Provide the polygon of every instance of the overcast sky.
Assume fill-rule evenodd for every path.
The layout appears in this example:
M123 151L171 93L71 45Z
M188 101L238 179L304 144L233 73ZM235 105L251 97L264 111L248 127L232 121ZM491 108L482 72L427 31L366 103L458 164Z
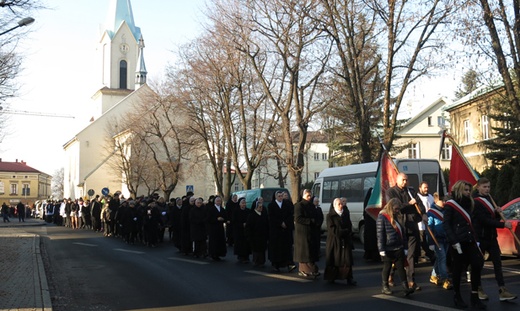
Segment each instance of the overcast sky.
M17 81L22 87L17 98L12 100L9 108L13 110L37 112L75 117L74 119L23 115L10 115L6 130L10 133L0 145L0 157L4 161L24 160L30 166L51 175L65 164L63 145L88 123L90 116L84 112L88 106L92 104L91 97L101 86L98 69L100 60L96 59L96 50L101 34L100 27L105 22L110 0L47 0L50 9L40 11L33 16L36 20L34 24L30 25L32 32L18 47L19 51L25 51L24 70ZM144 53L149 82L160 81L167 63L174 63L174 51L176 47L191 40L200 32L205 0L131 0L136 26L140 27L144 38L146 47ZM410 94L416 98L419 105L428 106L440 92L452 97L454 86L460 82L454 80L453 74L434 81L426 81L426 87L410 86ZM410 105L403 104L402 110L405 115Z

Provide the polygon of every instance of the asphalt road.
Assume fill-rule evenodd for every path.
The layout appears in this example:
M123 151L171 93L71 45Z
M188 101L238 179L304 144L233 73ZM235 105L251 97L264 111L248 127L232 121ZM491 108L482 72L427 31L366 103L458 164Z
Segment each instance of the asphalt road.
M128 245L118 238L105 238L98 233L49 225L30 230L42 236L42 250L54 310L219 310L375 310L379 309L407 311L416 310L453 310L453 292L444 290L428 283L431 266L424 264L419 266L416 273L418 282L423 289L408 298L380 295L380 278L381 264L366 262L362 259L363 253L360 243L354 254L355 259L354 276L358 283L356 287L349 286L343 281L330 285L322 279L312 280L301 278L296 272L273 274L270 268L254 269L252 264L238 264L232 253L232 248L228 248L228 256L221 263L203 259L196 259L179 254L167 240L156 248L150 248L140 245ZM518 310L520 299L508 303L498 302L498 291L490 261L486 263L483 275L483 285L490 298L487 310ZM504 258L503 262L507 288L512 292L520 295L520 259ZM469 304L469 284L463 284L463 292ZM318 264L323 272L324 264L323 258Z

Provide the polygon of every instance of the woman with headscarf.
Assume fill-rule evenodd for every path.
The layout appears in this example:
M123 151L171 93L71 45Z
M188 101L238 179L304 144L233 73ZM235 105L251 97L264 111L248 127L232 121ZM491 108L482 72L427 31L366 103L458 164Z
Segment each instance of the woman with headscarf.
M352 225L349 212L343 205L341 199L335 198L327 216L327 229L326 252L326 264L324 278L331 283L338 279L341 280L346 279L349 285L355 285L358 283L353 279L352 268L353 262L352 247L353 243L352 238Z
M245 198L240 198L238 201L238 208L234 209L232 216L231 225L233 226L234 242L234 254L237 255L237 258L240 263L249 263L250 248L246 238L245 232L245 228L247 220L250 210L246 208L246 202Z
M194 257L198 258L207 256L207 212L206 208L203 204L203 199L198 197L195 201L195 206L190 211L190 236L193 242L194 246Z
M264 209L263 204L263 198L259 196L252 204L252 212L249 213L246 223L246 236L252 251L252 259L255 267L263 267L266 261L266 253L269 236L269 225L267 213Z

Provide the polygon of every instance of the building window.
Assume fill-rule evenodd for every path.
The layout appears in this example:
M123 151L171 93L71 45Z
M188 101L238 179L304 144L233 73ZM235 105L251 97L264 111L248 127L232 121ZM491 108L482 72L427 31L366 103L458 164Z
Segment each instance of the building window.
M319 160L319 153L314 153L314 160L317 161Z
M11 189L10 194L13 195L17 195L18 193L18 185L16 183L12 183L10 186L12 187L10 187Z
M314 172L314 180L316 180L319 176L320 172Z
M445 125L445 120L443 116L438 116L437 119L437 125L440 127L444 127Z
M452 146L445 143L442 148L441 153L441 159L444 160L451 160L452 148Z
M328 154L327 153L323 153L321 154L322 158L323 161L327 161L328 157Z
M419 143L411 143L410 147L408 149L408 158L413 159L418 159L419 157Z
M428 116L428 125L429 127L433 126L432 121L432 116Z
M467 145L468 144L472 142L471 133L471 127L469 119L465 119L463 123L464 129L464 141Z
M30 184L23 184L22 193L23 196L29 196L30 194Z
M122 89L127 89L127 76L128 72L127 67L127 63L125 60L121 60L120 63L120 83L119 88Z
M239 187L238 183L235 183L234 186L234 191L239 191Z
M485 140L489 139L489 120L487 115L483 115L481 118L482 134L482 139Z

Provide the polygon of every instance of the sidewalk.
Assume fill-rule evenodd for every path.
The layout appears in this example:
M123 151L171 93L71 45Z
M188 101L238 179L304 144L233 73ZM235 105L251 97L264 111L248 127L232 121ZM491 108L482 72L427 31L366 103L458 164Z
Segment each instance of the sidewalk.
M40 236L26 232L27 227L32 226L41 226L46 224L43 220L35 219L26 219L24 223L19 223L18 219L12 218L10 223L4 223L0 217L0 280L0 310L43 310L48 311L52 310L52 305L45 272L40 251Z

